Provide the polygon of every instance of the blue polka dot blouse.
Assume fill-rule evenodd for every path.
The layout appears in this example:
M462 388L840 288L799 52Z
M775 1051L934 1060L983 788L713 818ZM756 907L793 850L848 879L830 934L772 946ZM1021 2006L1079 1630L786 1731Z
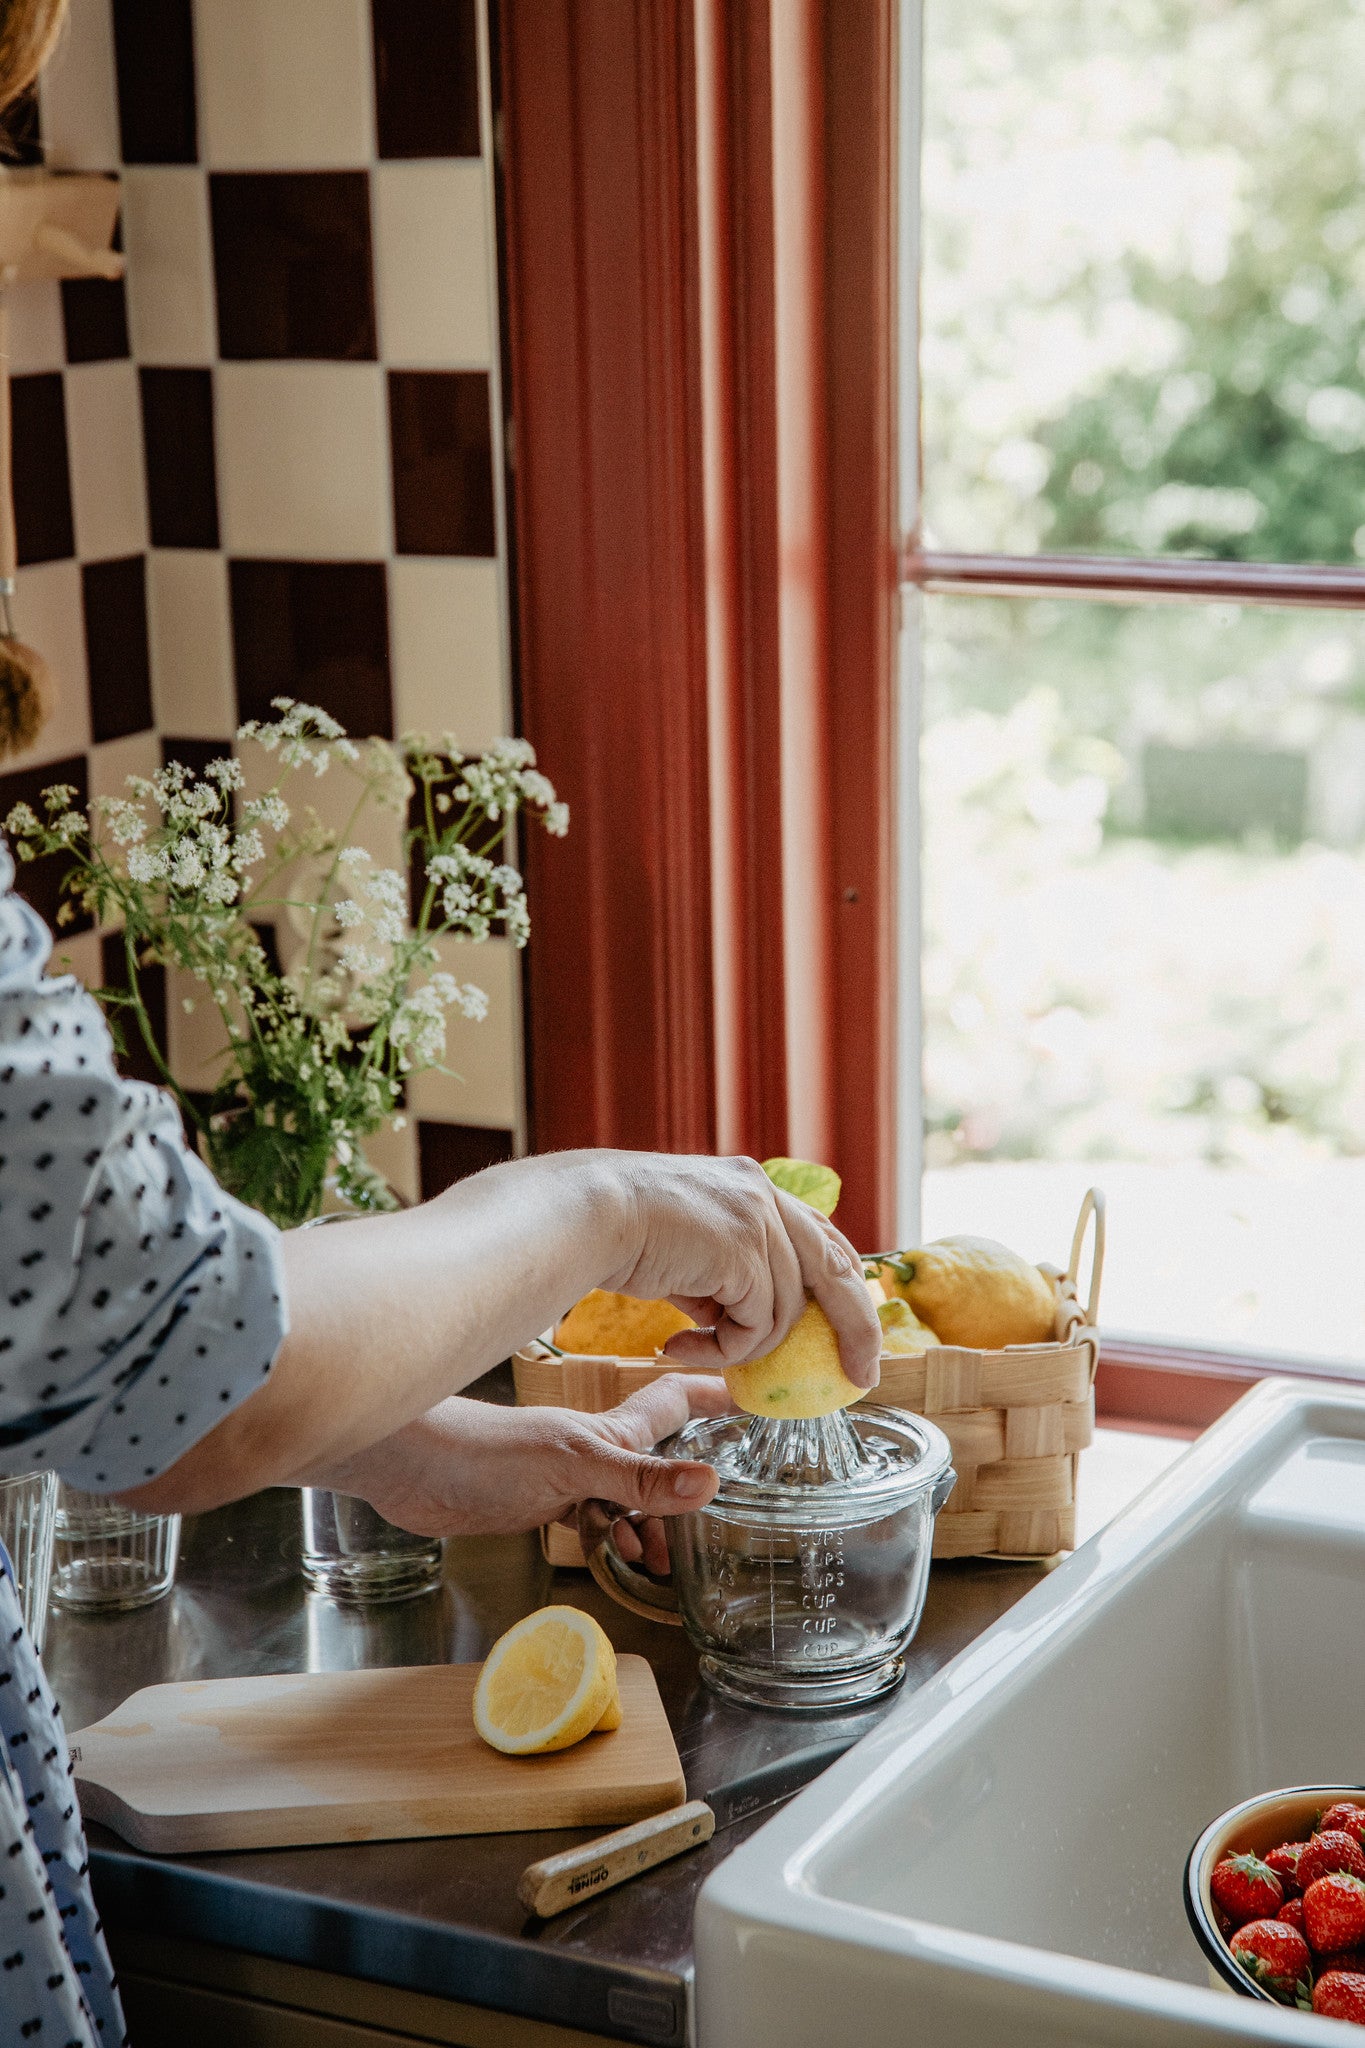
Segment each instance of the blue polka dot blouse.
M33 910L13 893L14 864L0 840L0 1477L52 1468L81 1489L112 1491L134 1487L171 1465L268 1376L286 1325L276 1231L224 1193L185 1144L172 1100L149 1086L120 1080L100 1008L73 977L47 977L51 938ZM59 1715L23 1625L8 1562L0 1550L0 2037L50 2048L109 2048L126 2038L117 1993L88 1885L85 1847Z

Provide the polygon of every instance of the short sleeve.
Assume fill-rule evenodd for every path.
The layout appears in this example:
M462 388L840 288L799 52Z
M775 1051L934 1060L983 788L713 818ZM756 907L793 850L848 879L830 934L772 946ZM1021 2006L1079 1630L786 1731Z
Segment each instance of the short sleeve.
M51 940L37 915L11 892L12 866L0 842L0 1474L51 1466L81 1488L113 1491L138 1485L171 1465L264 1381L287 1327L277 1231L266 1220L228 1197L185 1143L170 1096L117 1076L107 1027L98 1006L74 978L44 975Z

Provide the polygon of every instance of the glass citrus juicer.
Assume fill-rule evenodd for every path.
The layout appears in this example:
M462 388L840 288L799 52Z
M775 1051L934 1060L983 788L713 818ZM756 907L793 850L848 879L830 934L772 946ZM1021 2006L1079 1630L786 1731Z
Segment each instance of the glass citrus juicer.
M948 1438L932 1423L907 1413L860 1405L817 1418L779 1421L743 1413L693 1420L660 1447L657 1455L711 1463L719 1477L717 1494L705 1507L666 1518L672 1585L661 1584L623 1562L609 1534L589 1558L595 1579L613 1598L638 1613L682 1625L699 1653L702 1675L716 1691L752 1705L800 1711L867 1703L896 1685L904 1674L904 1651L919 1624L927 1587L935 1518L956 1483Z

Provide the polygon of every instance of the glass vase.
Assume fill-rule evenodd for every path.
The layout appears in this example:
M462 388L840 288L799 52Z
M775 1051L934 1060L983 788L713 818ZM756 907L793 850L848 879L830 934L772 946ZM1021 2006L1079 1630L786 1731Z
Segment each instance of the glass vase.
M304 1488L302 1572L310 1589L354 1605L406 1600L433 1589L442 1583L445 1549L441 1539L417 1535L397 1527L362 1499L326 1489Z
M174 1581L181 1531L180 1514L161 1515L124 1507L105 1495L84 1492L62 1483L57 1496L53 1596L62 1608L124 1610L146 1606L168 1592Z
M25 1624L40 1653L43 1643L52 1569L57 1479L54 1473L35 1473L0 1481L0 1538L11 1561Z

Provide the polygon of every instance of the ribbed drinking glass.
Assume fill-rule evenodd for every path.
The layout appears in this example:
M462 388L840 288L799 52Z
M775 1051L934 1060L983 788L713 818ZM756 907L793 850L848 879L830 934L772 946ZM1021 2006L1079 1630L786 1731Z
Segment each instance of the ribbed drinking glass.
M106 1496L78 1490L62 1483L57 1498L53 1595L65 1608L127 1610L149 1604L169 1591L174 1581L181 1531L181 1516L148 1513L123 1506Z
M35 1473L0 1481L0 1538L11 1560L25 1622L39 1652L42 1647L52 1571L55 1507L58 1482L54 1473Z

